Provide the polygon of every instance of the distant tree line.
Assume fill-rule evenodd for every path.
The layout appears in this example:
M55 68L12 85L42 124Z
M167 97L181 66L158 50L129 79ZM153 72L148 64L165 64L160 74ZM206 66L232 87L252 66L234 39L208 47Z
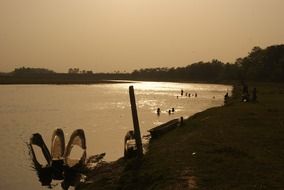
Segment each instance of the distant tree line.
M32 68L26 67L16 68L11 74L12 76L25 77L35 77L56 78L59 80L63 79L72 81L73 79L90 81L97 80L112 80L116 79L133 80L143 80L166 81L189 81L212 82L219 82L237 80L269 81L284 81L284 45L275 45L262 49L259 47L254 47L246 57L237 59L234 63L224 63L216 59L208 62L203 62L203 61L191 64L185 67L159 68L146 68L138 70L135 70L131 73L122 72L108 73L94 73L91 71L80 70L79 68L70 68L67 73L55 73L54 71L42 68ZM4 74L0 75L4 77Z
M144 69L136 70L132 73L132 77L137 80L151 80L174 81L195 81L216 82L232 80L243 80L266 81L284 81L284 45L276 45L262 49L259 47L254 47L247 57L242 58L238 58L234 63L224 63L216 59L209 62L199 62L191 64L185 67L169 68L148 68Z
M26 67L22 67L20 68L16 68L12 73L13 75L20 76L38 75L47 74L55 74L55 72L54 71L43 68L32 68Z
M81 70L78 68L69 68L68 70L68 74L94 74L92 70Z
M274 45L276 46L272 46L265 48L267 49L262 49L259 47L254 47L247 57L237 59L236 62L237 65L240 65L239 70L240 68L241 77L248 80L265 81L284 81L284 45Z
M227 63L225 64L218 60L215 59L210 62L202 62L194 63L185 67L169 68L157 68L145 69L135 70L131 75L136 79L143 79L143 78L152 80L175 81L208 81L217 82L223 80L234 80L238 79L239 74L237 65Z

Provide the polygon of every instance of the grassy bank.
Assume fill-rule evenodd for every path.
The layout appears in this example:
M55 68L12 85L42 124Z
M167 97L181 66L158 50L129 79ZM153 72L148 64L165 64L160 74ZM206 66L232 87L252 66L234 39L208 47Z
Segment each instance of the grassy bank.
M258 102L254 103L241 103L240 100L238 87L235 88L234 97L228 105L218 108L213 108L197 114L185 121L185 125L182 126L154 141L149 146L149 151L144 157L141 164L137 164L134 160L126 161L122 159L98 169L94 171L90 174L91 183L81 185L79 189L196 189L259 189L284 189L284 84L254 84L258 91Z

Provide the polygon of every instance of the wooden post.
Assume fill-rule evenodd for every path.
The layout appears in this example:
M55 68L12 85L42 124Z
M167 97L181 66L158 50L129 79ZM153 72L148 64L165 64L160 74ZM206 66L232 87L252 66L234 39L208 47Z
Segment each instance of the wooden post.
M134 90L133 86L129 86L129 91L130 99L132 114L134 129L134 135L136 143L137 149L137 154L138 158L142 158L143 154L142 142L140 132L138 116L137 112L136 103L135 97Z

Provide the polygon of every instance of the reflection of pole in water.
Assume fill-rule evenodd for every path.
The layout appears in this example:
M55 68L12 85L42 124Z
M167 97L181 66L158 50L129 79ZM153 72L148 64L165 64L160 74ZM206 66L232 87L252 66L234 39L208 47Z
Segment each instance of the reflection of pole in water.
M181 96L183 96L183 92L184 92L182 88L181 92Z

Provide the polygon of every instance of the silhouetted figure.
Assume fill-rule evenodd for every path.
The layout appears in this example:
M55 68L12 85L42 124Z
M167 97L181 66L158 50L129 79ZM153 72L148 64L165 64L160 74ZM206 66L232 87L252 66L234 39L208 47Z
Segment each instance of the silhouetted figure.
M192 96L190 95L192 94L188 93L188 97Z
M248 93L248 86L249 85L245 84L245 82L242 82L243 90L242 92L243 94Z
M252 101L255 101L253 102L257 101L257 92L256 88L253 88L252 95Z
M171 110L168 110L168 114L170 115L171 114Z
M182 97L184 92L182 88L181 93L181 95Z
M242 82L243 89L242 92L242 100L240 101L244 102L248 102L249 100L249 98L250 94L249 96L248 86L249 85L245 84L245 82Z
M224 98L228 98L228 92L227 92L224 97Z
M195 97L197 97L197 93L195 93Z
M172 112L175 112L175 108L172 108Z
M189 95L187 94L189 93L185 93L185 96Z
M180 96L175 97L178 99L179 97Z
M224 104L228 104L227 103L229 97L228 92L227 92L224 97Z
M180 125L183 125L184 121L183 117L180 117Z
M160 116L160 108L157 108L157 115Z

